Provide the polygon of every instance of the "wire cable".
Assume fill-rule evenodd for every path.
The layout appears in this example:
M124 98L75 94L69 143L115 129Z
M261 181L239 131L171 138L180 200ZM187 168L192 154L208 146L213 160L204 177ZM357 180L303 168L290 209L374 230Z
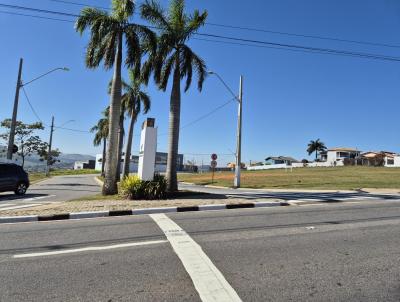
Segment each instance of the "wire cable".
M247 39L229 36L218 35L214 34L204 33L196 33L195 36L202 36L210 38L224 39L230 41L252 43L256 44L263 45L271 46L283 49L299 49L304 51L308 51L312 53L317 52L321 54L350 56L359 58L379 60L400 62L400 57L396 57L378 54L370 53L357 52L342 50L327 48L314 47L292 44L278 43L266 41ZM54 14L62 15L63 16L77 17L79 15L62 12L39 9L27 7L4 4L0 3L0 7L4 7L16 9L33 11L41 13ZM148 26L151 28L156 28L154 27Z
M33 113L38 120L39 121L44 125L45 125L42 120L37 113L32 104L30 100L24 87L25 86L22 86L22 90L29 105Z
M253 27L243 26L239 26L227 24L215 23L209 22L204 23L209 26L218 27L228 29L233 29L245 31L258 32L279 35L313 39L333 41L338 42L351 43L363 45L377 46L382 47L396 48L400 48L400 45L397 45L385 43L380 43L367 41L363 41L350 39L345 39L333 37L314 35L302 34L280 31L271 30L267 29ZM83 7L93 7L105 10L109 10L109 8L100 6L94 6L90 4L80 2L76 2L63 0L47 0L49 1L59 3L68 4Z
M215 108L209 112L190 122L181 127L180 126L180 131L192 126L197 123L207 118L216 112L220 110L231 103L232 102L237 100L234 98L233 98L228 101ZM167 136L170 134L168 133L162 133L157 136Z

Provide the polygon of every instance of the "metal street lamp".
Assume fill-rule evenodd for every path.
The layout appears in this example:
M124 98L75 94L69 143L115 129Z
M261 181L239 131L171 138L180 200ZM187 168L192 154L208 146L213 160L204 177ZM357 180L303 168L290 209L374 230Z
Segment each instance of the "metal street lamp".
M238 114L237 137L236 160L235 170L234 185L235 188L240 188L241 172L241 149L242 127L242 110L243 88L243 76L240 76L239 96L236 96L232 89L230 88L218 73L211 71L207 71L211 75L215 75L222 83L227 89L234 97L238 103Z
M13 149L14 143L16 123L17 121L17 117L19 98L19 93L21 88L47 75L58 70L67 71L69 71L69 69L65 67L53 69L43 74L24 84L22 81L21 76L22 78L22 73L23 59L21 58L20 60L18 76L15 95L13 111L11 122L9 140L8 144L7 157L8 160L12 160Z

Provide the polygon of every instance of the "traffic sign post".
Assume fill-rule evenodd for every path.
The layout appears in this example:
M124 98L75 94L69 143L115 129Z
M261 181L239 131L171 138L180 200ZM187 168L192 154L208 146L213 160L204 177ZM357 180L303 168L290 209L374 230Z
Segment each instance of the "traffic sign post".
M218 158L217 154L212 154L211 157L212 160L210 166L211 164L212 172L212 184L214 183L214 179L215 169L217 166L217 161L216 161Z

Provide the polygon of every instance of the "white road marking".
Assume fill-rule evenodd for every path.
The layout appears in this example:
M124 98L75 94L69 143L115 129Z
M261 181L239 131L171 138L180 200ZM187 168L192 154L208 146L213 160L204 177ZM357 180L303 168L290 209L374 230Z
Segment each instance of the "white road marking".
M0 208L3 207L13 206L16 204L0 204Z
M40 257L57 255L64 254L68 254L84 252L91 251L98 251L116 249L138 246L152 245L164 243L168 242L165 240L160 240L156 241L134 242L132 243L118 244L106 246L89 247L76 249L70 249L58 251L48 252L43 252L23 254L14 255L13 258L23 258Z
M50 195L46 196L42 196L30 198L19 200L22 201L35 201L48 198L57 196L55 195Z
M202 301L207 302L223 302L242 301L236 292L226 280L222 274L203 251L201 247L181 228L164 214L151 214L150 216L158 225L165 234L172 247L182 262L186 270L190 276L199 295Z
M31 207L38 206L42 204L29 204L27 205L14 206L5 208L0 208L0 211L4 211L9 210L19 209Z

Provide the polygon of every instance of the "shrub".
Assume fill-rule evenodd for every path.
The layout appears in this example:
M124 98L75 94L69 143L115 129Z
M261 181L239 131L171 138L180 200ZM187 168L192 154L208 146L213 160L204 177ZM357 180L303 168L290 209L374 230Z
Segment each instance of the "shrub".
M167 196L166 190L167 188L167 183L165 177L160 175L155 175L154 180L152 181L144 181L140 180L137 176L129 176L123 179L120 184L120 195L125 198L133 200L138 200L143 199L148 200L165 199Z
M164 176L156 174L153 181L149 181L145 182L145 199L153 199L151 200L158 199L165 199L167 196L167 182Z

